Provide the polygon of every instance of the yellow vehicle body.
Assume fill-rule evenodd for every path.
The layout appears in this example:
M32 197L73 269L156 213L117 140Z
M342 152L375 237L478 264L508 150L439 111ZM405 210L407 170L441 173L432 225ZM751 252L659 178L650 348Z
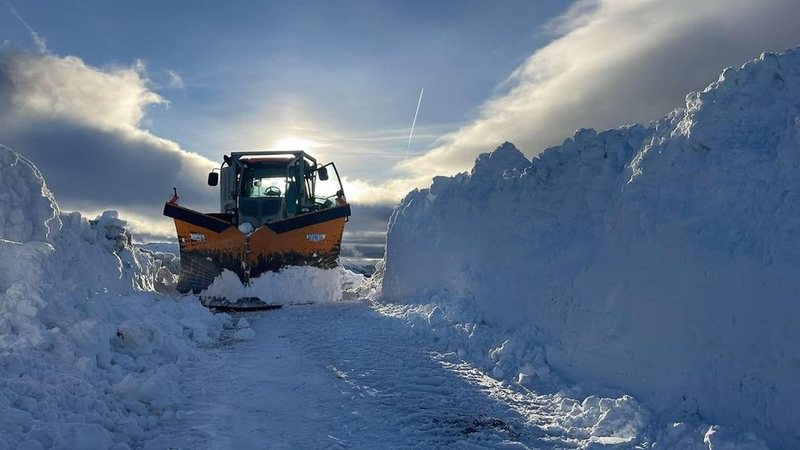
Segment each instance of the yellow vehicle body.
M302 151L288 152L239 152L226 157L220 169L222 180L220 187L221 213L203 213L177 205L177 195L164 205L164 215L174 219L180 251L181 270L177 287L178 291L199 293L205 289L226 269L237 274L243 283L268 271L278 271L285 266L311 266L327 269L337 266L345 224L352 212L345 198L338 172L333 164L319 165L314 158ZM335 172L338 189L335 203L331 198L318 196L317 182L328 180L328 166ZM217 172L209 174L209 185L217 186L220 180Z

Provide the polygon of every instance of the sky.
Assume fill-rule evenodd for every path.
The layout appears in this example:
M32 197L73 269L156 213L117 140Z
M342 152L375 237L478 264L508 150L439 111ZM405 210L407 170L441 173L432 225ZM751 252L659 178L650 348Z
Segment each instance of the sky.
M738 66L765 51L777 51L800 44L800 13L795 0L684 0L468 1L231 1L114 2L65 0L3 2L0 9L0 142L28 156L39 166L63 208L92 214L115 208L130 220L141 240L167 239L174 231L169 220L160 216L162 205L176 185L183 205L212 212L216 204L215 190L205 185L205 175L229 151L300 147L325 160L335 160L355 211L343 245L343 254L379 257L387 219L394 205L409 189L428 186L432 176L468 171L477 155L510 140L529 157L565 140L579 127L610 128L634 122L647 123L682 105L686 94L714 82L725 66ZM422 88L424 93L410 146L408 134Z

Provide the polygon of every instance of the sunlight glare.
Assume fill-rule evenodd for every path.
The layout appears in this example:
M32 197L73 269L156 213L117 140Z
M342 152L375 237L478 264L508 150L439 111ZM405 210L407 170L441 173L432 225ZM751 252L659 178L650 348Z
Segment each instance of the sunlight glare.
M298 150L310 151L319 146L318 142L308 139L297 138L291 136L276 140L272 145L272 149L281 151Z

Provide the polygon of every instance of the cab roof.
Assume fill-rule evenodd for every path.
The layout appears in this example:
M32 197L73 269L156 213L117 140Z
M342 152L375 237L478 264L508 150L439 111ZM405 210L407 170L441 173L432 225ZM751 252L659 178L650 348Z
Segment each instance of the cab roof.
M232 152L230 158L243 161L250 160L268 160L273 159L276 161L287 161L299 158L308 160L315 166L317 162L316 159L307 153L301 150L295 150L291 151L254 151Z

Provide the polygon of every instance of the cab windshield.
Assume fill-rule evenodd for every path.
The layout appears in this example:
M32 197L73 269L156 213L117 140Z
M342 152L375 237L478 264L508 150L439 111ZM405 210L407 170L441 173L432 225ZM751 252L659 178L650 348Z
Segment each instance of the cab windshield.
M285 177L278 178L272 177L266 178L253 178L245 181L244 196L249 198L272 197L278 197L282 195L285 190L286 184Z
M245 172L242 182L242 197L249 198L278 197L284 195L287 189L286 166L280 166L276 167L259 167L251 168Z

